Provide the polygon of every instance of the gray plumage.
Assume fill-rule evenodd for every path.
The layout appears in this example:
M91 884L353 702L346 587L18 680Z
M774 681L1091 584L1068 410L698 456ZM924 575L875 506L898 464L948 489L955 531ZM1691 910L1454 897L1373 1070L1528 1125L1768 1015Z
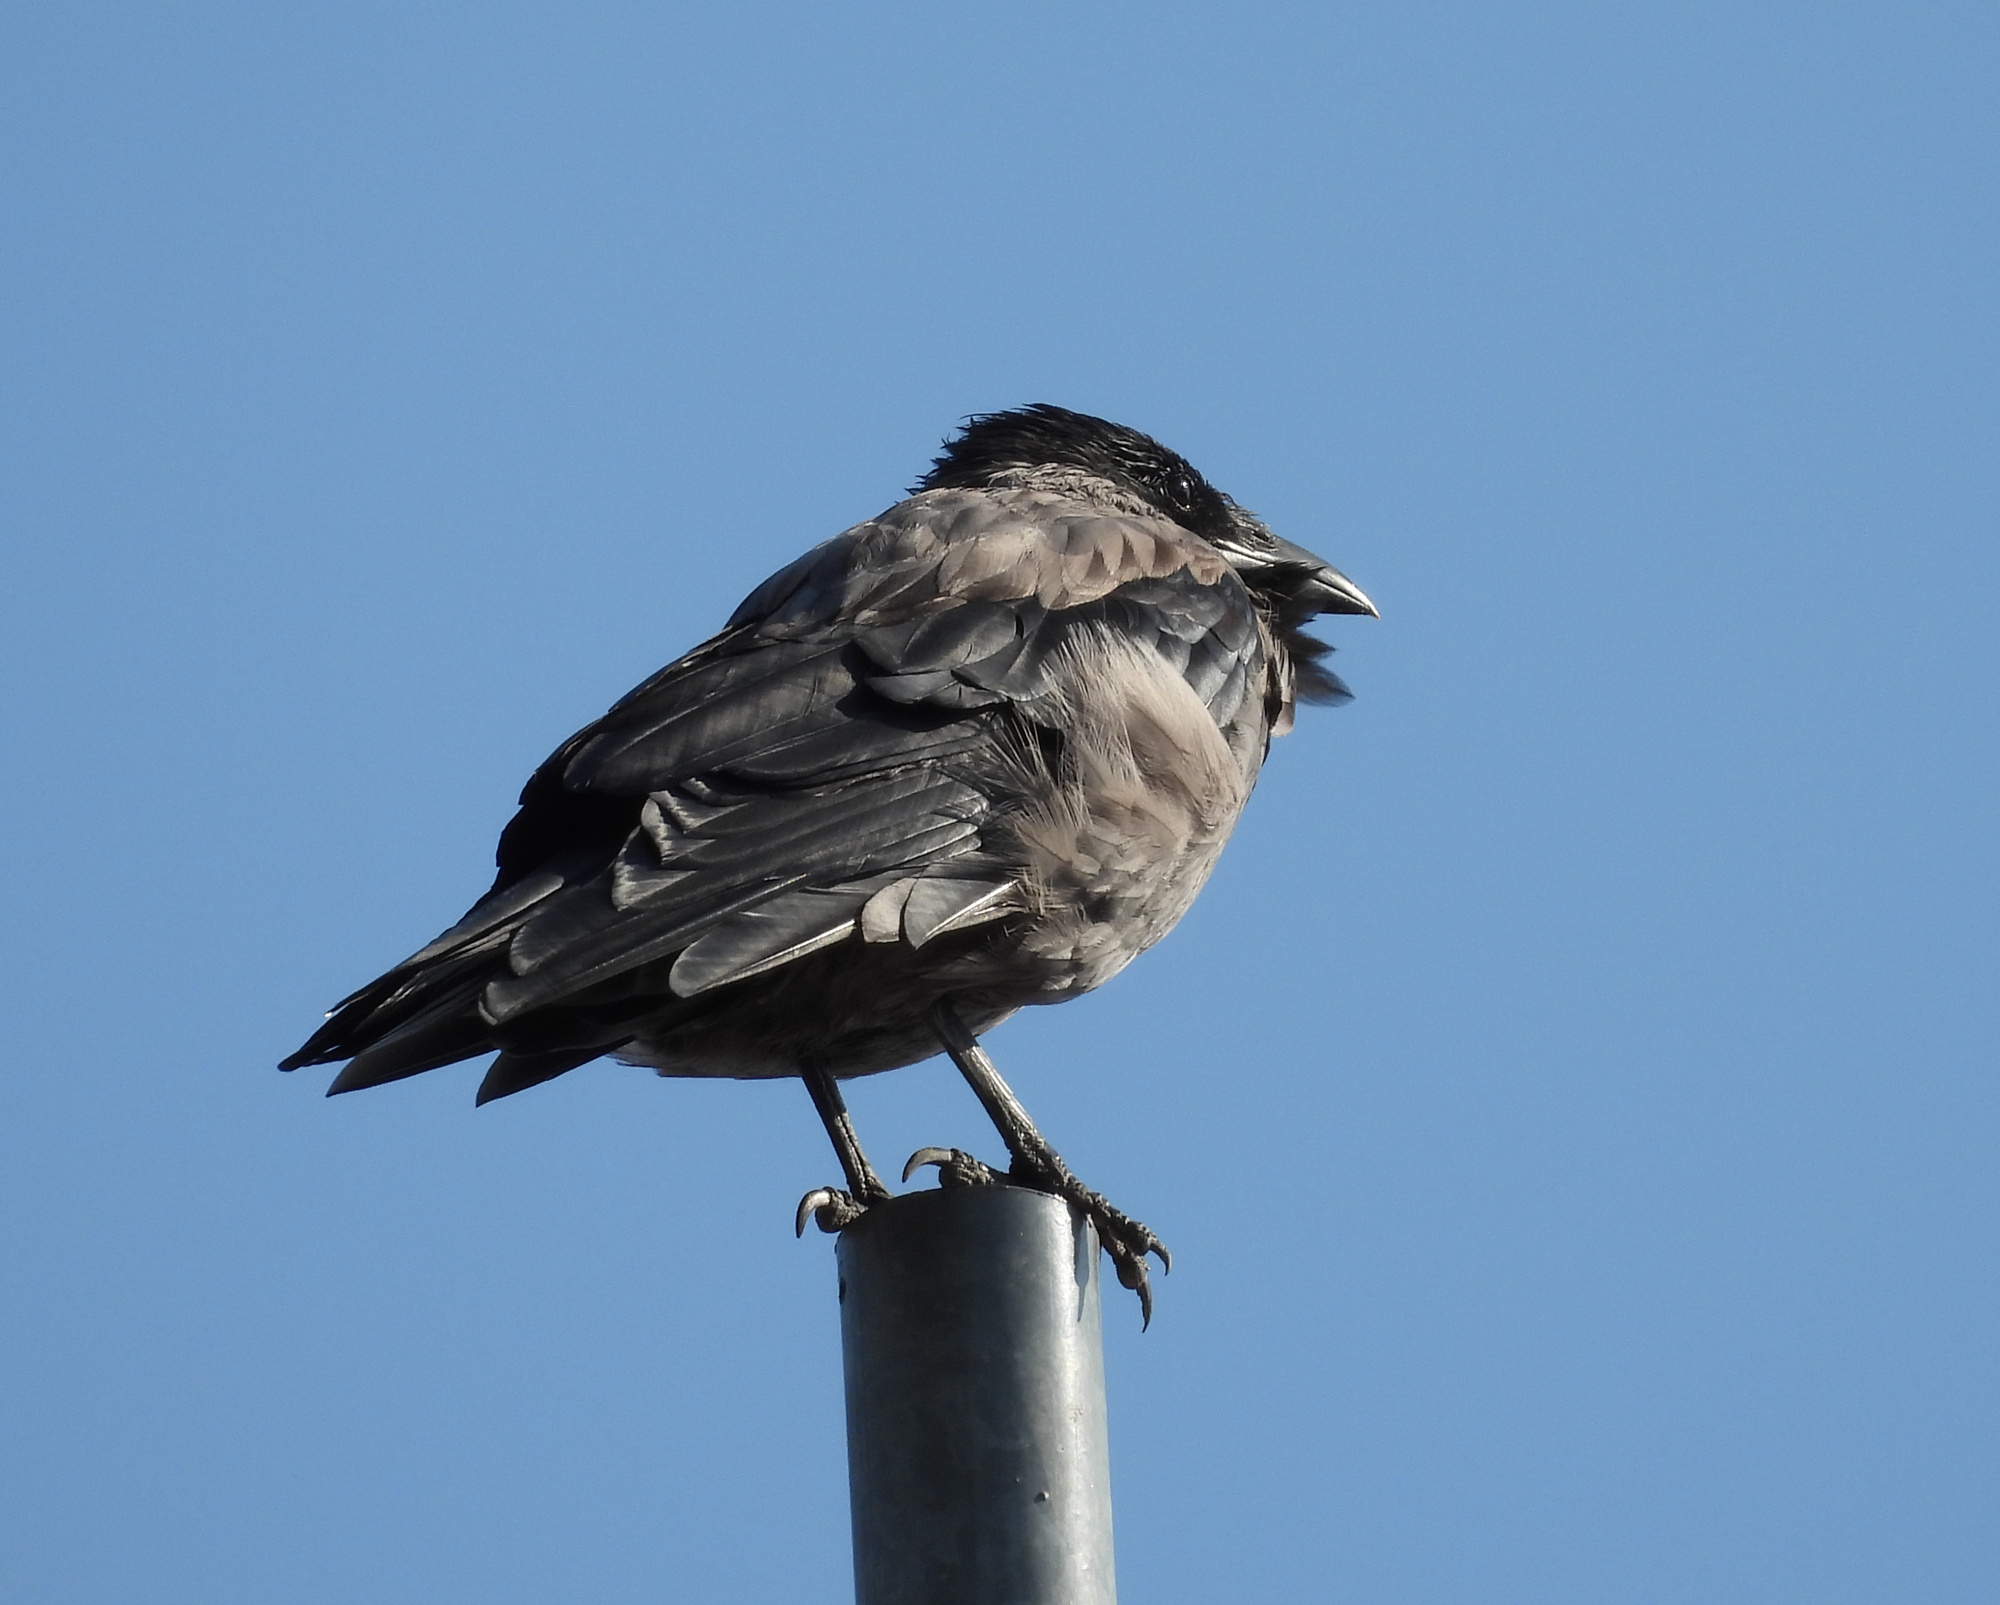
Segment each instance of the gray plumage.
M455 927L341 1004L284 1068L347 1059L330 1091L369 1087L497 1049L478 1101L511 1094L607 1053L675 1076L863 1076L939 1052L938 1005L947 1003L976 1035L1026 1004L1059 1001L1098 986L1173 927L1205 880L1298 696L1344 697L1299 626L1317 612L1374 612L1352 584L1206 484L1181 458L1134 431L1049 406L975 419L909 498L809 552L755 589L720 633L647 681L557 751L531 778L500 844L495 886Z

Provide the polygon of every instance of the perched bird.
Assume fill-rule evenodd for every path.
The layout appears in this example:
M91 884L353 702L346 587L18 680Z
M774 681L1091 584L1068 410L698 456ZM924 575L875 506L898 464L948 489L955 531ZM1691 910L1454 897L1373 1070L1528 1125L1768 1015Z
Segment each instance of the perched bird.
M1097 987L1174 926L1201 887L1246 802L1271 738L1291 728L1295 702L1346 699L1302 625L1319 613L1375 614L1363 592L1317 556L1283 540L1158 441L1100 418L1042 405L972 418L905 500L814 549L758 586L719 633L638 687L536 770L499 842L494 887L451 929L343 1002L282 1069L346 1060L329 1094L370 1087L496 1050L477 1101L512 1095L606 1054L669 1076L801 1077L834 1143L848 1186L808 1193L798 1215L835 1231L890 1194L858 1145L837 1082L949 1053L993 1119L1012 1156L1008 1179L1063 1195L1092 1218L1125 1284L1152 1310L1145 1255L1168 1256L1153 1234L1076 1180L996 1073L976 1038L1027 1004L1059 1002ZM969 1154L925 1148L903 1173L936 1162L951 1183L999 1179Z

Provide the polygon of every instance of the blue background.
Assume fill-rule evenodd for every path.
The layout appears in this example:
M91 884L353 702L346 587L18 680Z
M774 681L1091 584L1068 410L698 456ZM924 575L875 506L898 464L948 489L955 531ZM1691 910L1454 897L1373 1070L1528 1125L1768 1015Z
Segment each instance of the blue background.
M1100 995L1009 1024L990 1044L1060 1148L1178 1252L1150 1334L1125 1298L1108 1307L1121 1578L1130 1601L1985 1602L1995 1593L1995 1193L1996 15L1977 4L1595 4L393 5L17 4L0 27L4 169L4 1053L0 1111L0 1594L32 1602L838 1601L850 1588L830 1243L792 1240L791 1206L835 1167L797 1086L670 1083L606 1064L475 1114L470 1066L327 1104L324 1072L273 1072L332 1000L447 925L480 888L520 779L565 734L705 633L771 568L895 499L962 414L1045 398L1145 427L1376 596L1385 619L1334 622L1355 705L1305 716L1184 928ZM864 1136L885 1165L925 1142L997 1146L949 1068L935 1062L854 1089Z

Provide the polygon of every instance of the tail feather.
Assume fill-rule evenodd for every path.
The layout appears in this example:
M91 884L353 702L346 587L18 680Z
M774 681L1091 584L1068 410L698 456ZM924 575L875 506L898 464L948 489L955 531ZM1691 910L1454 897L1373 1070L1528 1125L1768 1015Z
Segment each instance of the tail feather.
M287 1070L349 1058L388 1042L422 1022L427 1024L445 1002L463 1003L466 1015L475 1016L479 993L493 974L506 968L502 952L507 932L499 932L450 955L413 968L406 962L343 1001L314 1035L278 1067Z
M620 1044L610 1044L530 1053L503 1051L489 1068L477 1092L476 1105L483 1105L555 1078L612 1050Z
M473 1057L494 1048L487 1025L478 1013L476 985L435 1001L424 1013L354 1054L327 1090L329 1096L383 1084Z

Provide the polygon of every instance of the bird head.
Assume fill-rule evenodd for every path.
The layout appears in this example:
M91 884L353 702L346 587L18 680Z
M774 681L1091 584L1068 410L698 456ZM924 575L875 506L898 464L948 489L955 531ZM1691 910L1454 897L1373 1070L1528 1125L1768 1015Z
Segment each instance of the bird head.
M1370 599L1343 574L1315 554L1276 535L1263 520L1211 485L1186 459L1145 434L1103 419L1044 403L970 418L959 435L947 444L915 491L1066 483L1082 478L1102 481L1204 539L1227 560L1280 633L1297 666L1299 695L1308 700L1344 701L1347 689L1314 661L1331 649L1300 630L1307 621L1327 612L1379 616Z

